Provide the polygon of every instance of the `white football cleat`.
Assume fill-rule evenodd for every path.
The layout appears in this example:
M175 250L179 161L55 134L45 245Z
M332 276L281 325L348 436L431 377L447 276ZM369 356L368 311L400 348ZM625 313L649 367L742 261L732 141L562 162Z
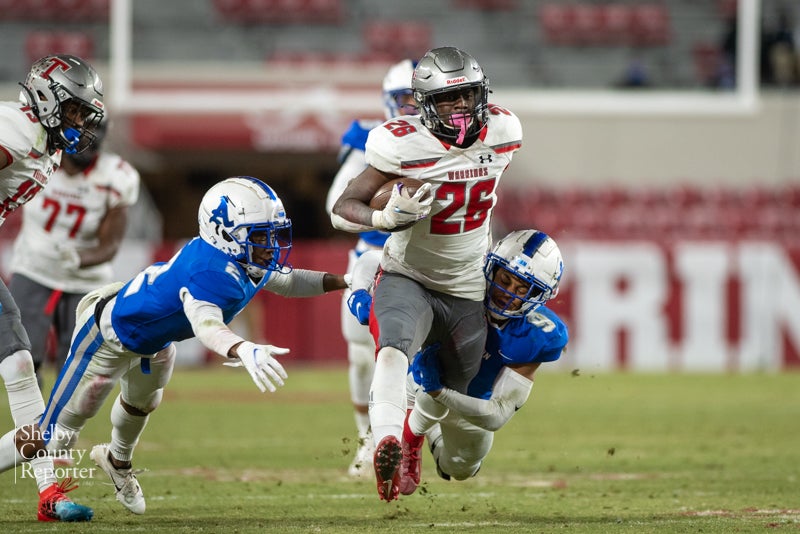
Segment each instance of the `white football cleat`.
M355 478L364 478L371 477L373 473L373 460L375 448L373 436L370 431L366 436L358 439L358 447L355 456L348 469L348 476Z
M124 506L134 514L144 514L146 505L143 493L136 476L131 468L125 469L116 469L109 458L109 444L101 444L93 447L90 453L90 457L111 479L115 487L116 499Z

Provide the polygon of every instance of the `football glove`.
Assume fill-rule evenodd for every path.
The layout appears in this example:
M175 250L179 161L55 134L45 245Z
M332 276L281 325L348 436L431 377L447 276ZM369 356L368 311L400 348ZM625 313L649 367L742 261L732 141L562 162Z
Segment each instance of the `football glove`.
M423 389L427 393L443 390L440 378L437 355L440 348L440 343L435 343L424 348L416 354L413 361L412 370L413 378Z
M259 345L246 341L240 344L236 350L238 361L223 363L227 366L234 367L243 366L250 374L256 385L262 393L268 390L273 393L279 386L283 386L287 375L282 365L272 356L287 354L290 349L277 347L270 345Z
M372 218L373 226L378 229L390 230L419 221L427 217L430 213L434 195L430 194L431 183L426 183L420 187L412 197L407 197L401 194L402 185L398 183L394 187L391 195L384 209L373 213Z
M372 301L372 297L366 289L358 289L351 294L347 300L347 304L351 314L355 316L360 324L364 325L368 325Z

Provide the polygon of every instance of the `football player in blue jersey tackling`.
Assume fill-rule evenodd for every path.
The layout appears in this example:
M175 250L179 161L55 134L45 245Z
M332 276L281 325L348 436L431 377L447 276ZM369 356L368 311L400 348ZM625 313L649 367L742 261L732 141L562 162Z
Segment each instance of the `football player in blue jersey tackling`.
M476 475L492 445L494 432L503 427L530 396L535 372L541 364L558 360L568 343L567 325L544 303L556 296L563 269L562 256L554 240L544 233L536 230L514 231L498 242L487 258L484 273L488 283L485 300L488 333L484 356L478 374L470 383L466 395L443 386L440 380L436 356L438 345L427 346L413 360L407 388L410 406L402 437L409 446L405 447L401 465L400 494L413 494L420 482L421 462L420 450L426 435L441 478L463 480ZM363 280L376 271L375 267L365 266L354 271L354 296L349 300L351 309L360 321L369 321L370 298ZM429 408L433 402L449 409L444 418L434 417L442 410ZM377 259L366 258L363 263L377 263Z
M76 325L69 354L40 422L49 451L70 449L87 420L95 415L118 381L122 389L111 409L111 443L94 446L89 456L110 477L116 489L116 497L131 513L145 513L145 497L131 466L132 454L151 412L157 408L173 370L176 352L173 342L196 336L207 348L228 359L228 365L245 367L260 391L274 391L285 382L286 372L275 356L288 353L288 349L252 343L238 336L226 326L262 288L284 296L308 297L347 287L344 276L292 268L286 263L291 246L291 223L278 196L268 185L253 177L232 177L215 184L203 197L198 213L199 235L188 243L168 262L152 264L127 283L110 284L88 294L78 305Z

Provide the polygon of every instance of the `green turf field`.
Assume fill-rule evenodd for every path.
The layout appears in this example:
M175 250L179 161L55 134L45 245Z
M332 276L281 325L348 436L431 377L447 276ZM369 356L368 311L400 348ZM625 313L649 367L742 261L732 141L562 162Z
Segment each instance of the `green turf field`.
M35 482L16 479L11 471L0 476L0 532L364 532L475 532L666 533L799 532L800 523L800 376L796 375L649 375L540 372L530 401L496 437L494 448L477 477L465 482L446 482L437 478L427 449L423 458L423 483L417 493L388 504L378 500L373 481L350 481L345 475L353 447L354 430L344 369L319 370L290 367L288 384L276 394L260 394L242 369L217 368L199 371L178 368L162 404L149 423L135 457L135 466L149 470L139 476L147 501L147 514L134 517L114 500L112 489L100 475L82 480L80 489L70 495L96 509L91 524L37 524ZM108 405L86 426L78 449L109 439ZM4 394L0 408L3 432L11 425ZM88 456L78 467L94 467Z

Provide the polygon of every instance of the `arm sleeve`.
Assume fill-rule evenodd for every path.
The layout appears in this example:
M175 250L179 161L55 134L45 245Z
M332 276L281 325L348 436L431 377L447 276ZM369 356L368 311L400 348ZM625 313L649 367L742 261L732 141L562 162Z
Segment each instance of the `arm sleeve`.
M341 195L350 181L363 171L366 167L363 150L354 149L350 150L347 156L338 171L328 192L326 202L326 211L330 214L335 203Z
M310 297L324 294L323 281L325 272L300 269L294 269L289 274L274 273L264 285L264 289L279 295L287 297Z
M336 214L331 213L331 224L335 229L345 231L351 233L358 233L373 230L375 230L375 227L351 222L344 218Z
M357 259L352 272L352 277L351 288L353 291L360 289L371 290L375 277L376 273L380 266L380 262L382 255L382 250L367 250Z
M445 387L436 399L440 403L462 415L466 420L479 427L489 431L496 431L506 424L518 409L522 407L529 397L533 385L532 381L509 368L504 366L495 381L491 398L487 400L468 396Z
M230 330L224 322L222 311L219 307L210 302L195 299L185 287L180 289L180 296L183 303L184 312L191 325L195 335L206 348L226 358L231 347L245 340Z

